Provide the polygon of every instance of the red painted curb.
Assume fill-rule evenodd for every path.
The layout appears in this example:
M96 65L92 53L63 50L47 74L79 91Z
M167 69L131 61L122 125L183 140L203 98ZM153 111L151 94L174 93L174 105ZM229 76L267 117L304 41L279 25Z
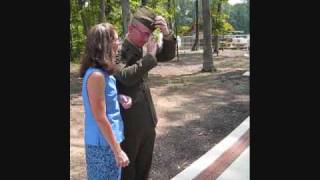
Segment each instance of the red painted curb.
M217 159L197 176L194 180L214 180L218 178L232 163L236 158L240 156L240 155L249 145L249 140L250 134L248 129L240 138L237 142L236 142L229 148Z

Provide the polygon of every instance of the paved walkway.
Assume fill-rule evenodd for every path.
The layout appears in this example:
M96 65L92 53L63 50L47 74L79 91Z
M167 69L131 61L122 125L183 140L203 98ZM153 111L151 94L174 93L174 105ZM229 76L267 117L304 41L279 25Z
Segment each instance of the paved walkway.
M247 117L241 124L219 143L184 170L174 177L173 176L172 180L249 180L249 161L250 163L249 152L250 130L249 128L250 124L250 117Z
M227 170L220 175L217 179L218 180L249 180L250 174L250 169L249 171L250 165L250 156L249 158L250 149L248 146L245 151L229 166Z

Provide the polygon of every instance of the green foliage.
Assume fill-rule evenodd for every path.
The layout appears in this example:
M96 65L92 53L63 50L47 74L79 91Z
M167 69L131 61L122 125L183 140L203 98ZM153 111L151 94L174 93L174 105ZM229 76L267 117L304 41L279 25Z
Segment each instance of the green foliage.
M71 61L79 60L80 56L84 49L84 43L86 36L86 28L91 29L89 28L99 23L100 4L100 0L86 0L82 7L80 7L77 0L70 0L71 10L70 26L71 38L70 42L71 50ZM122 35L122 24L121 15L122 17L121 11L120 0L106 0L106 6L105 10L106 18L107 22L113 24L119 35Z
M250 26L249 5L249 1L247 1L247 2L239 4L235 4L234 6L227 7L230 8L229 13L229 20L230 24L234 27L235 30L240 31L244 31L244 33L250 33Z
M233 29L233 26L227 21L228 17L228 16L225 12L223 7L229 1L225 0L212 0L210 5L211 7L212 22L213 34L219 34L217 35L223 34ZM220 4L220 12L219 9L219 2Z
M70 49L71 51L70 56L70 60L73 61L77 60L79 57L80 53L83 49L84 43L84 27L83 29L81 18L79 12L78 14L78 10L79 8L76 0L71 0L70 3L71 7L70 24L70 33L71 31L70 38L71 42L70 43Z
M178 30L178 34L182 34L186 32L186 31L190 29L190 25L179 25L178 28L179 26Z
M153 10L157 15L161 15L162 16L167 20L170 18L173 18L173 8L168 9L167 6L168 0L149 0L146 6L147 7Z
M161 32L158 27L157 29L153 31L152 35L155 41L158 42L160 41L160 32Z
M194 6L195 6L194 0L175 0L176 2L176 13L177 17L176 18L176 22L178 26L178 34L180 35L186 31L190 28L193 22L195 15L195 10ZM199 17L201 13L201 11L200 10L199 13ZM199 5L201 4L200 2Z
M122 13L120 4L120 0L108 0L106 4L108 8L109 6L109 11L106 12L106 18L109 23L113 24L116 30L119 34L119 36L121 36L123 35L122 20ZM109 1L109 4L108 2ZM107 11L107 8L106 9Z
M234 28L230 23L226 22L222 25L224 26L223 29L224 30L223 34L225 34L227 32L234 31Z
M141 0L129 0L130 6L130 12L134 12L140 5L141 4Z
M84 3L79 6L79 0L70 0L71 13L70 20L70 37L71 61L78 61L81 53L83 53L86 34L87 30L92 26L99 23L100 4L100 0L82 0ZM245 1L241 4L237 4L233 6L229 5L226 0L210 0L211 13L213 21L213 33L224 33L233 29L238 30L242 30L249 33L249 1ZM180 35L189 30L195 18L195 0L148 0L147 6L154 10L158 14L166 18L167 22L171 21L174 25L173 30L177 27L177 33ZM113 24L120 36L123 36L122 19L122 12L120 4L120 0L106 0L105 6L106 4L105 13L107 22ZM130 13L133 13L141 4L141 0L129 0ZM202 5L201 0L199 0L199 28L202 29ZM218 13L217 8L217 3L222 2L221 9L221 13ZM167 6L170 1L170 7Z

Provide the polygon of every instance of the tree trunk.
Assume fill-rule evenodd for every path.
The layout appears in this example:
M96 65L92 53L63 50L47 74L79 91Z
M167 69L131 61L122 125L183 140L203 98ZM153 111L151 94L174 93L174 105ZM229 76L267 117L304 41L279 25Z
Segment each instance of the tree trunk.
M157 7L158 1L153 1L155 0L151 1L151 3L149 5L151 4L151 7L154 9Z
M85 36L86 36L89 29L88 23L84 14L84 12L80 12L80 15L82 20L84 31L83 31Z
M212 30L211 23L211 18L209 8L209 0L202 0L202 4L203 22L203 26L204 44L203 59L204 59L203 63L203 67L202 71L205 72L211 72L214 70L213 63L212 49L212 45L211 28Z
M130 15L129 0L120 0L122 11L122 17L123 33L124 37L127 34L128 30L128 24L130 19Z
M73 45L71 44L73 44L72 40L73 40L72 36L72 32L70 29L70 61L72 61L74 57L73 56Z
M76 53L75 57L80 57L81 54L80 49L80 45L78 42L75 48L76 48ZM79 26L77 26L77 32L78 36L81 36L80 29L79 31Z
M191 50L193 51L198 50L199 38L199 27L198 18L199 20L198 15L198 0L195 1L196 17L196 34L195 41L193 45Z
M174 0L174 20L175 32L175 36L178 37L178 33L177 35L178 32L177 23L176 8L176 0ZM177 61L180 61L179 56L179 48L178 43L176 43L176 47Z
M86 2L84 1L78 0L78 10L80 13L80 15L82 22L84 30L83 32L86 37L88 30L89 26L88 28L88 23L85 16L83 11L82 11L84 3Z
M141 4L142 6L146 6L146 5L148 1L149 0L141 0Z
M111 13L113 9L111 4L111 0L106 0L105 11L107 21L109 16L110 19L110 13Z
M106 22L105 9L106 9L105 0L100 0L100 8L99 23L101 23Z
M172 20L170 16L168 19L168 28L171 29L172 29ZM171 0L168 0L167 5L168 10L172 10L171 9ZM173 11L169 11L171 12Z
M78 0L77 3L78 1L78 5L80 8L78 9L82 9L82 8L84 5L86 1L87 0Z
M214 54L215 52L218 56L219 54L219 34L216 32L214 35ZM218 18L220 17L221 13L221 1L219 1L218 4L217 13L215 22L218 22Z
M217 34L215 35L214 36L214 40L213 38L214 44L214 48L213 53L216 53L218 57L219 53L219 35Z

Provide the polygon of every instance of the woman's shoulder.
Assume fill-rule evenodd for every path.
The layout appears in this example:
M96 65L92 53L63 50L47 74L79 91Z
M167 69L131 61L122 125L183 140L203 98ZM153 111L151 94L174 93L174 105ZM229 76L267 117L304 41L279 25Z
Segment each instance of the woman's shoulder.
M92 71L89 77L89 79L98 80L99 81L100 80L104 80L105 76L105 75L102 71L96 70L98 71Z
M105 78L104 74L100 71L94 71L88 76L87 81L87 85L95 89L99 89L104 87L105 85Z
M98 79L103 79L105 78L105 74L102 70L98 68L91 67L89 68L88 68L85 74L85 78L83 78L88 80L91 79L100 80Z
M86 72L87 76L91 76L93 74L105 75L105 74L104 70L103 70L99 68L93 67L89 67Z

